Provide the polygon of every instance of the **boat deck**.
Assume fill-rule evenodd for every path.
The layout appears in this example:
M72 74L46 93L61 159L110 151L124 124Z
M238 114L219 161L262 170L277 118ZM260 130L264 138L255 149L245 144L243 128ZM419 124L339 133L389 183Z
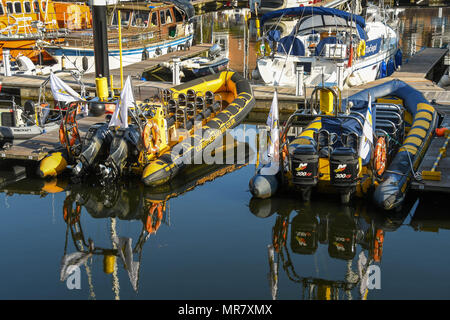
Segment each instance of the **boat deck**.
M5 150L0 150L0 159L28 160L33 161L39 161L41 160L50 153L61 147L59 140L59 130L53 130L53 131L45 133L30 139L20 142ZM104 116L96 117L88 116L90 117L79 118L77 121L80 134L83 138L89 127L95 123L104 121Z
M148 91L144 90L151 87L156 88L163 88L170 87L172 84L164 84L153 82L141 81L142 73L153 68L162 62L170 61L175 58L183 60L202 54L208 51L212 44L201 44L192 46L189 50L184 50L176 51L130 65L123 67L124 78L131 76L133 80L133 87L145 97ZM39 96L39 89L48 76L15 75L10 77L0 76L0 87L20 90L20 94L22 101L29 100L37 100ZM83 82L87 91L95 94L95 73L90 73L83 76ZM68 71L67 73L58 73L59 77L68 84L76 91L80 91L80 86L73 78ZM113 75L114 87L120 87L120 69L112 69L109 74ZM136 99L141 99L138 95ZM47 87L50 87L48 83Z

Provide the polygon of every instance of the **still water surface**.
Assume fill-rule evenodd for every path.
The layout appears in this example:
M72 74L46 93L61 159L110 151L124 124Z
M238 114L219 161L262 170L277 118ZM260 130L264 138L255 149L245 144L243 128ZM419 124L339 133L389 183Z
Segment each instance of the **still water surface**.
M450 299L450 275L447 267L450 263L450 219L443 197L422 197L417 203L418 195L411 194L402 211L387 214L374 209L369 199L343 207L335 196L315 196L309 205L290 198L253 201L248 190L248 182L255 172L255 165L197 166L175 180L172 185L156 190L149 190L132 181L103 188L90 185L72 185L63 178L56 183L29 179L3 187L0 196L0 256L0 299L298 299L321 298L358 299ZM216 32L231 29L230 42L237 41L230 57L234 69L243 71L242 48L242 27L228 22L214 27ZM63 258L80 259L80 289L69 290L66 281L61 281L62 263ZM380 289L365 290L359 277L358 266L365 259L364 269L370 265L379 267ZM426 28L427 23L416 23L415 27L405 27L405 42L419 28ZM87 254L89 246L94 250L92 255ZM117 250L119 240L123 250ZM411 17L419 18L413 11Z
M358 268L361 251L372 265L380 266L380 289L368 290L367 299L438 299L450 297L450 276L448 272L450 243L450 219L441 199L421 203L414 211L415 196L406 204L403 212L386 214L372 209L370 201L341 206L337 197L315 197L309 205L289 198L254 201L247 190L247 182L254 173L254 165L202 167L193 177L180 177L172 189L153 191L145 189L137 182L130 182L123 186L116 185L106 190L85 185L67 186L67 181L59 180L58 186L29 179L9 186L0 197L1 226L0 298L79 299L273 299L327 298L354 299L361 298ZM81 251L87 252L91 241L95 253L80 266L80 289L69 290L66 282L60 280L63 257ZM112 240L115 236L131 242L132 254L124 250L125 259L121 259ZM114 254L116 266L109 270L104 259ZM76 200L82 206L79 212L75 205ZM133 268L125 269L126 260ZM152 205L157 208L150 216ZM169 196L177 196L163 202ZM158 205L162 214L158 217ZM269 246L274 248L271 256Z

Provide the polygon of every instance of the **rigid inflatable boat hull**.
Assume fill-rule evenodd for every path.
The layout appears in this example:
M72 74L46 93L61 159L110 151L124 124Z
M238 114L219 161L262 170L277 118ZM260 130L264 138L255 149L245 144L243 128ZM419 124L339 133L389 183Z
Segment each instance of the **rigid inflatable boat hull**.
M347 106L349 102L353 103L352 110L363 107L368 104L369 93L373 100L388 96L392 96L402 99L405 108L412 117L411 126L393 159L381 177L381 181L375 188L373 199L378 206L386 210L394 209L402 204L410 181L413 177L412 171L417 169L431 141L438 119L437 113L420 92L399 80L393 80L362 91L342 101L342 106ZM258 174L250 180L250 190L254 197L259 198L271 197L279 187L271 181L278 181L275 176L268 177ZM313 120L296 140L304 140L300 144L310 143L315 133L323 127L320 119ZM362 193L366 193L370 186L366 182L372 179L364 179L355 188ZM321 172L322 176L322 184L313 185L318 187L322 186L326 187L325 176L329 179L330 171ZM320 157L318 164L319 169L329 166L327 159ZM295 139L290 145L289 154L295 148Z
M142 179L146 186L156 186L165 183L175 176L187 163L194 163L194 158L206 149L216 146L220 141L218 137L223 135L227 129L232 129L242 122L255 104L255 100L253 96L251 87L247 80L235 72L228 71L212 75L202 78L177 86L171 90L175 93L184 93L190 89L197 91L211 91L216 94L221 92L225 98L227 94L232 94L235 98L226 108L217 114L203 126L201 130L197 130L191 137L175 145L170 150L163 154L156 160L152 161L143 171ZM177 154L172 153L171 150L183 150Z

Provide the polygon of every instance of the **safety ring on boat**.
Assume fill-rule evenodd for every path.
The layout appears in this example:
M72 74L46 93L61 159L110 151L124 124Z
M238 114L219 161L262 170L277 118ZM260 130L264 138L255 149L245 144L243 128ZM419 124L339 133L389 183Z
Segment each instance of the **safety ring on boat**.
M374 157L375 161L375 169L378 176L380 176L384 173L386 166L386 142L385 137L379 137L376 144Z
M65 123L62 121L60 126L59 133L59 140L62 145L66 147L67 147L66 134L66 132L65 127L69 126L70 127L67 131L67 135L69 138L69 146L72 147L75 143L79 135L77 124L75 120L74 115L75 114L71 113Z
M73 208L67 203L64 203L63 210L63 218L66 223L74 224L79 222L81 210L81 206L77 204L74 212Z
M159 151L158 143L160 139L160 133L159 128L153 119L145 125L142 135L142 139L144 146L144 148L148 151L146 152L154 153L158 153ZM150 137L151 134L151 139Z
M146 220L146 225L145 225L147 233L156 233L156 232L159 228L161 224L163 216L162 203L153 203L149 209L149 213ZM154 216L156 208L157 210L157 215L156 217ZM156 218L155 220L154 222L154 218Z

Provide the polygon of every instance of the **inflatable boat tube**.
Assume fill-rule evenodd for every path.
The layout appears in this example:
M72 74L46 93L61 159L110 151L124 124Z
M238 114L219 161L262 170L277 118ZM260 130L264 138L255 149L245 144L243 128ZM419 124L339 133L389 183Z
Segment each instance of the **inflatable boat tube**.
M142 175L142 179L145 185L150 186L154 186L162 184L174 177L185 164L190 163L194 163L193 159L199 154L204 151L206 147L214 147L218 141L217 138L225 133L227 129L232 129L242 122L255 104L255 100L253 96L251 87L248 81L237 73L230 71L224 71L224 72L197 79L175 87L171 89L174 95L181 93L186 94L187 90L191 89L195 91L212 91L215 95L220 94L223 100L229 103L227 107L204 125L201 129L196 131L191 137L186 139L179 143L146 166ZM179 152L171 152L174 150L179 150Z
M394 96L403 100L405 109L412 115L413 119L411 128L394 158L382 177L382 181L375 190L374 195L374 201L380 207L387 210L393 209L401 204L404 198L408 184L412 178L412 169L416 171L430 143L438 120L438 116L435 110L424 97L420 92L400 80L393 80L382 84L362 91L354 95L343 101L345 107L349 101L353 102L353 108L365 105L368 101L368 94L370 94L373 100L386 96Z

